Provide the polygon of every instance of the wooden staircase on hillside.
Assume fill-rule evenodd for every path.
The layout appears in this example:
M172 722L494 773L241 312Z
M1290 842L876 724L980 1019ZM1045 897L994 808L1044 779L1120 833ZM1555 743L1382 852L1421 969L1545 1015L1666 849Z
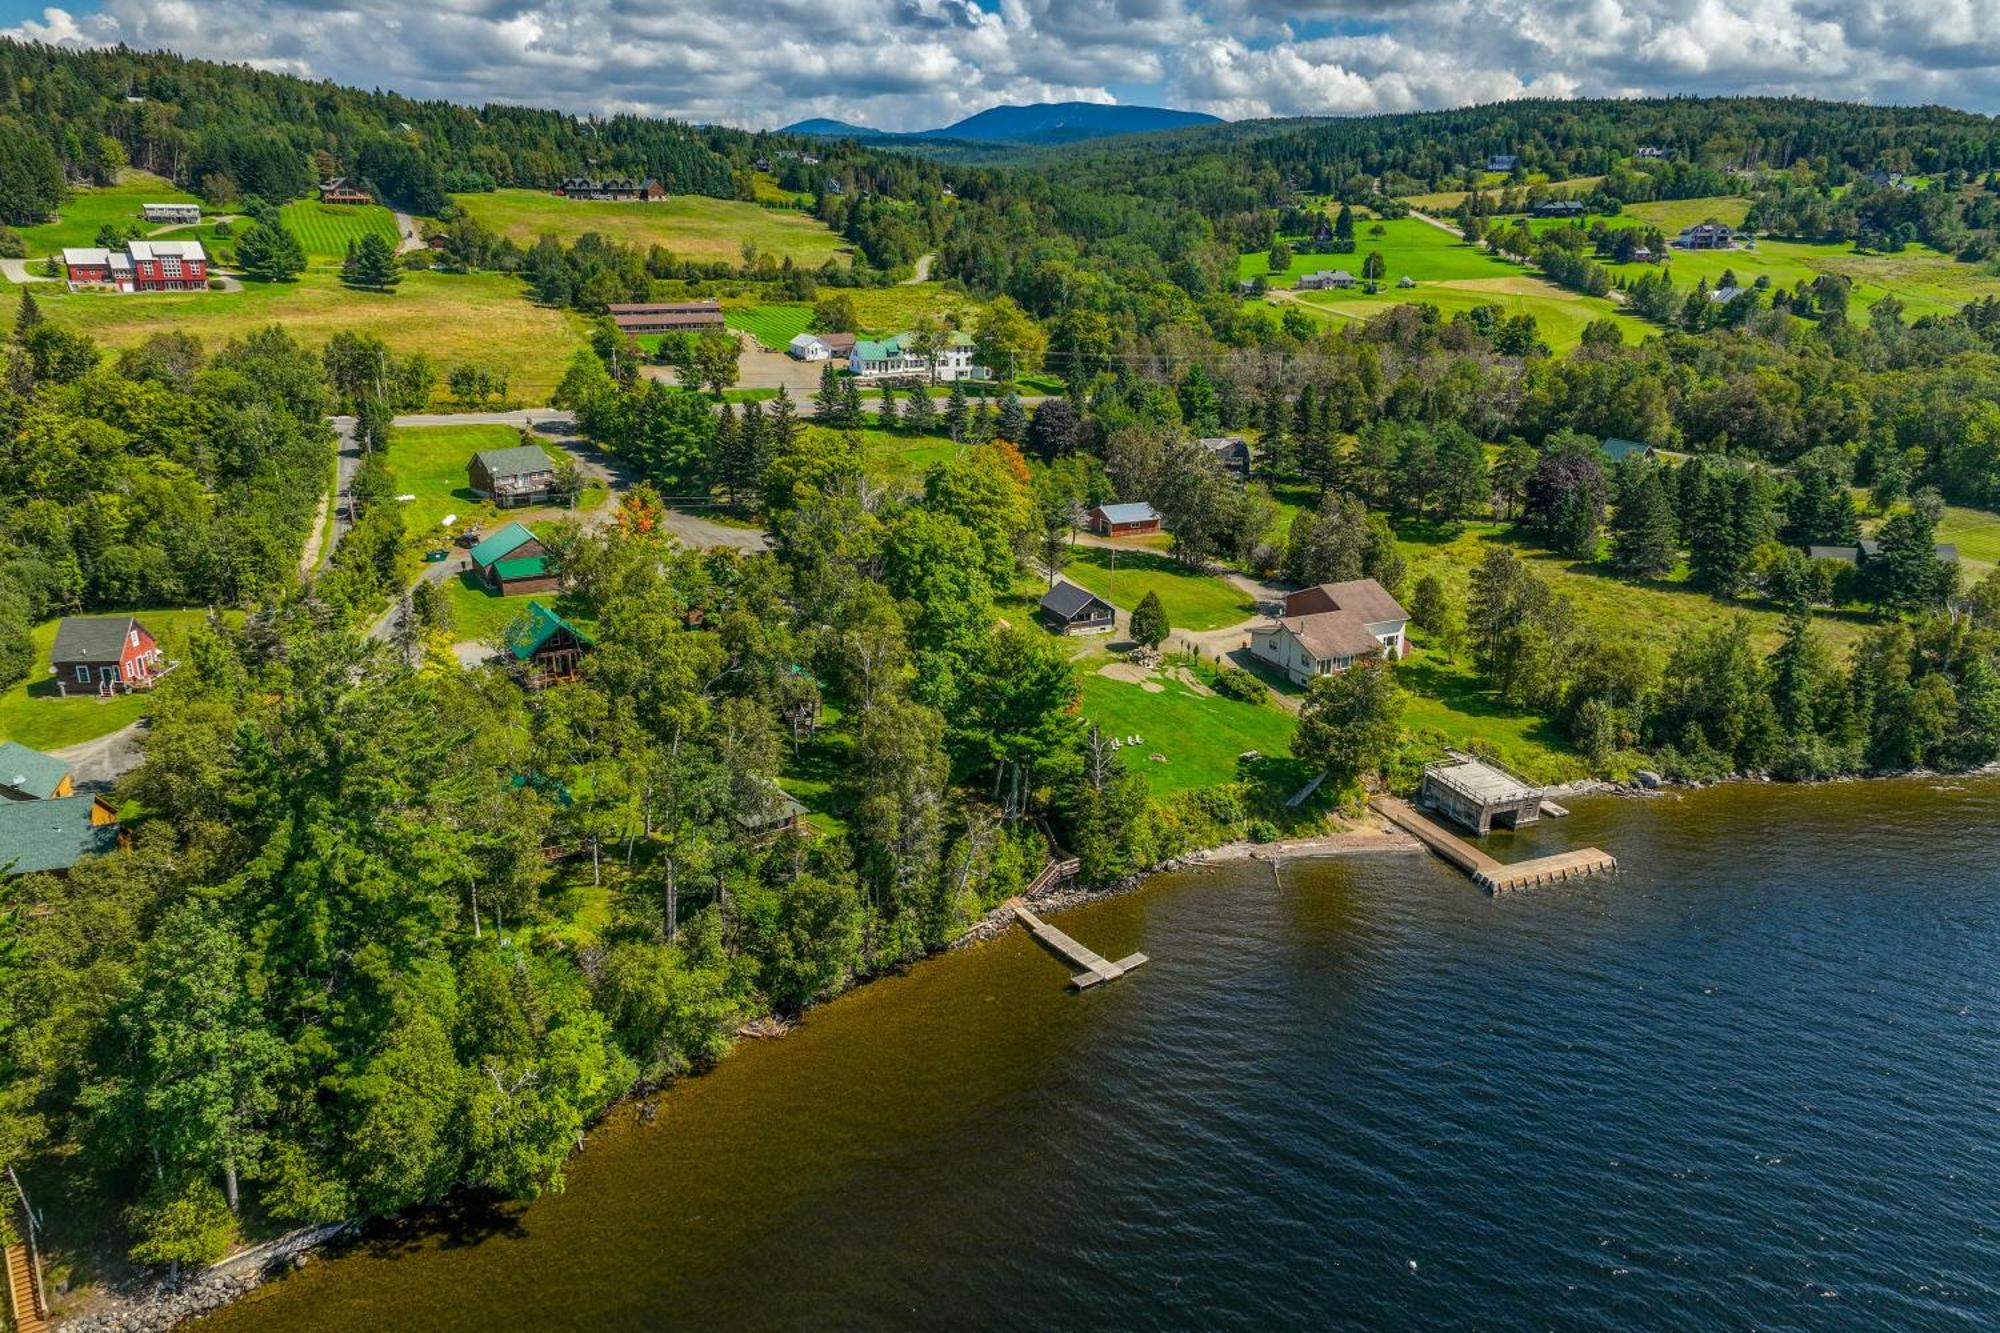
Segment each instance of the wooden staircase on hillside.
M51 1326L40 1299L39 1288L29 1248L24 1242L6 1245L7 1285L10 1311L15 1333L46 1333Z

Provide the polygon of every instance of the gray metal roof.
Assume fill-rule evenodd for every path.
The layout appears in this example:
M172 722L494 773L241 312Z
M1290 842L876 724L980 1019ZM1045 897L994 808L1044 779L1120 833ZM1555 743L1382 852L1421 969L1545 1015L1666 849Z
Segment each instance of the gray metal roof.
M51 661L55 663L115 663L121 660L129 630L138 623L134 617L67 617L60 622L51 652Z
M1156 519L1160 517L1148 501L1100 505L1097 509L1108 523L1117 524L1137 523Z
M478 451L475 456L492 478L527 475L551 471L554 465L541 446L529 444L505 448Z

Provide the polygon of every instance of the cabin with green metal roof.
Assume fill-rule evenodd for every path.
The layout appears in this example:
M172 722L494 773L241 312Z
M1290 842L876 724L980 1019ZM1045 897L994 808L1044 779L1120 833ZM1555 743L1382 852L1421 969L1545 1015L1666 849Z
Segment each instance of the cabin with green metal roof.
M46 800L70 796L74 788L71 767L63 760L12 741L0 743L0 799L20 801Z
M579 675L582 658L595 644L586 632L537 601L531 601L503 633L507 653L520 671L524 682L533 688L573 680Z
M473 546L469 558L478 576L498 594L509 595L550 591L558 587L559 579L548 567L545 548L535 534L520 523L511 521Z
M83 794L44 799L0 801L0 875L69 871L83 856L111 851L119 844L116 811L98 796Z

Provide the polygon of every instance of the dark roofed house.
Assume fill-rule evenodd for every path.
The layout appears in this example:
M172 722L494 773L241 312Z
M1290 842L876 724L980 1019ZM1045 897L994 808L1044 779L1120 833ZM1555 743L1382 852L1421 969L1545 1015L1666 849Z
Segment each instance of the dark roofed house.
M547 567L545 548L530 530L517 522L510 522L475 545L469 553L472 565L482 580L498 594L511 595L548 591L557 588L559 580Z
M1806 553L1809 559L1816 561L1825 560L1835 561L1850 565L1858 565L1861 553L1859 547L1854 545L1815 545L1806 546Z
M1505 154L1495 154L1488 157L1485 162L1485 170L1492 172L1512 172L1517 165L1519 160L1517 155Z
M367 205L374 202L374 196L347 177L335 177L319 184L319 201L325 204Z
M1562 199L1549 199L1537 203L1532 210L1534 216L1542 218L1573 218L1585 216L1587 208L1581 201Z
M1683 228L1671 244L1684 249L1728 249L1733 245L1734 233L1728 225L1711 220Z
M1247 440L1238 436L1200 438L1197 442L1204 447L1223 469L1245 479L1250 476L1252 469L1252 454Z
M736 822L752 839L760 839L786 832L810 833L810 826L803 822L810 811L805 806L769 779L758 779L763 798L751 808L738 810L735 815Z
M109 695L149 689L175 665L165 661L154 637L134 616L68 617L60 623L51 652L51 669L61 695Z
M56 799L72 795L73 781L70 766L62 760L12 741L0 743L0 799L23 801Z
M38 800L0 801L0 873L11 874L67 871L85 856L112 851L119 844L115 810L99 797L85 794Z
M1088 521L1091 530L1098 535L1111 537L1144 535L1160 532L1162 518L1147 501L1100 505L1090 511Z
M1068 581L1059 581L1040 599L1039 608L1051 628L1062 634L1109 632L1115 626L1115 611L1109 602Z
M553 683L574 680L579 673L582 656L595 644L589 635L538 601L532 601L504 632L507 651L530 686L538 688Z
M554 463L540 445L524 444L508 448L484 450L475 453L468 464L468 483L471 490L482 498L489 497L501 508L548 502L555 477Z
M607 309L615 325L628 336L652 333L719 330L726 326L717 298L703 298L681 301L610 304Z

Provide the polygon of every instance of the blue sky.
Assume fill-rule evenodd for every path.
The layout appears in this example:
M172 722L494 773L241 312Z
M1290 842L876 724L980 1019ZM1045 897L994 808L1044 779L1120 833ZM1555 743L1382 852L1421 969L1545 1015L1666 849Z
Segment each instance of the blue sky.
M80 45L121 41L423 96L557 106L577 111L633 111L764 128L816 115L901 130L935 127L997 104L1049 100L1145 102L1206 111L1229 118L1416 110L1517 97L1711 93L1784 93L1886 102L1938 102L1989 113L2000 111L2000 0L874 0L415 0L76 0L51 5L0 0L0 27L15 36Z

